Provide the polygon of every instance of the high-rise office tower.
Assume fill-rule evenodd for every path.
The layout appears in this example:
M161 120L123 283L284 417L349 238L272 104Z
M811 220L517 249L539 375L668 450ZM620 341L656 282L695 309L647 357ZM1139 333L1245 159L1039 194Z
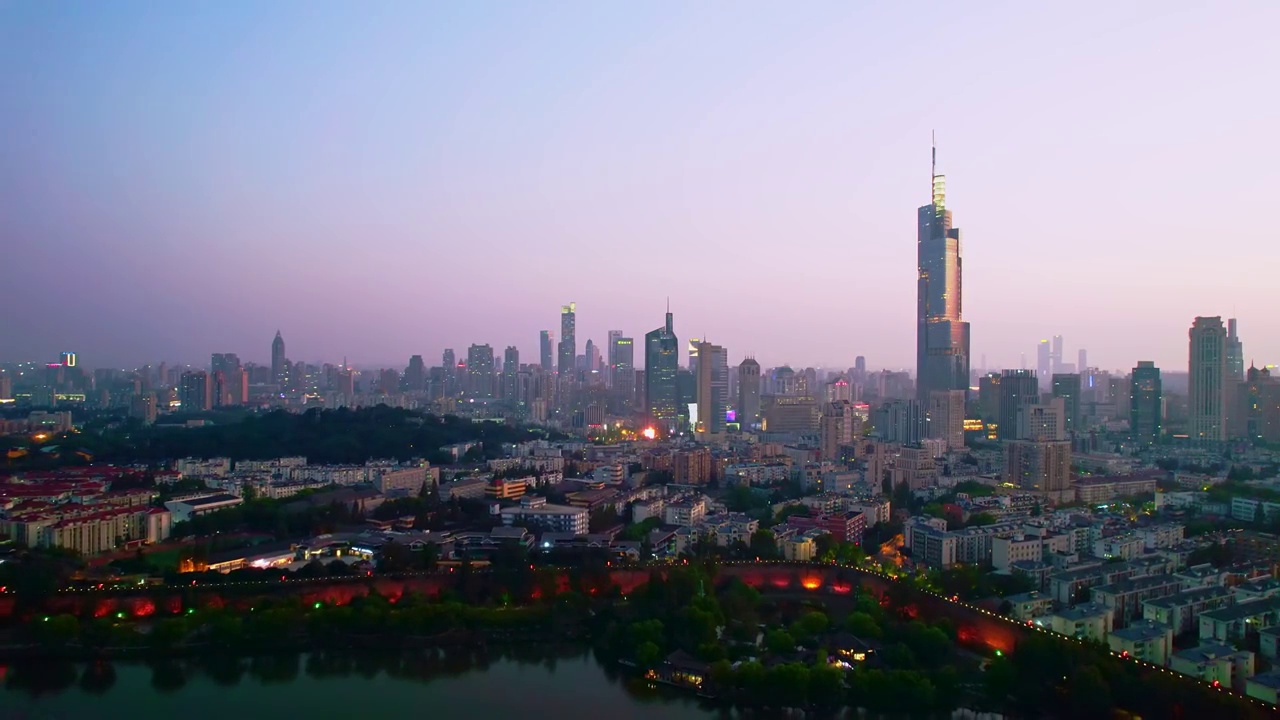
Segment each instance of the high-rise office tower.
M1037 348L1037 376L1040 389L1048 389L1048 384L1050 381L1052 372L1052 352L1050 340L1046 339L1039 340Z
M272 382L281 383L286 380L287 373L285 343L279 330L278 330L272 342L271 356Z
M77 364L77 358L76 353L67 351L60 353L59 364L66 368L74 368Z
M623 410L631 408L635 392L634 345L633 338L617 335L612 337L609 352L611 359L609 371L610 378L610 385L613 395L618 402L618 407Z
M492 398L495 378L493 348L487 344L480 345L474 344L468 349L467 364L467 395L476 398Z
M752 357L746 357L739 366L738 373L738 388L737 419L743 429L750 429L757 425L760 419L761 397L761 368L758 362Z
M516 401L517 393L517 377L520 370L519 351L516 346L509 346L504 350L502 372L502 398L510 402Z
M426 387L427 373L424 360L421 355L412 355L404 372L403 379L404 389L409 392L420 392L424 391Z
M1063 369L1064 351L1064 340L1062 335L1055 335L1052 339L1051 355L1050 359L1051 373L1063 373L1067 372Z
M1087 353L1085 349L1080 349L1078 352L1078 360L1076 370L1076 372L1082 375L1082 376L1086 374L1088 369L1087 360Z
M1227 320L1226 356L1227 366L1227 376L1229 386L1233 386L1245 380L1245 370L1242 343L1237 332L1237 321L1234 317Z
M855 368L857 372L865 374L866 370L866 360L864 356L856 356L855 361Z
M1001 380L1002 374L995 372L989 372L979 378L979 390L978 399L979 415L981 419L987 422L999 422L1001 416L1000 411L1002 396Z
M456 397L459 393L461 389L461 380L455 353L453 349L447 348L442 352L442 367L444 375L443 391L444 397Z
M600 376L603 364L600 350L598 346L594 344L592 340L588 339L584 352L586 363L585 369L590 373L596 374L597 378Z
M614 384L614 374L613 370L616 364L616 357L615 352L617 339L623 336L622 330L610 330L608 333L608 338L605 350L605 356L604 375L606 387L612 389Z
M707 342L700 342L697 350L698 354L697 387L698 425L696 429L699 439L708 439L722 436L726 429L726 421L728 406L728 395L729 375L726 348Z
M200 412L209 410L211 406L211 386L209 373L202 371L191 371L182 373L179 383L179 401L183 412Z
M1159 441L1162 430L1162 383L1159 370L1152 361L1139 361L1131 374L1130 411L1130 428L1132 438L1138 442L1153 444Z
M572 302L561 307L561 338L559 342L558 351L557 371L564 377L571 377L574 373L576 358L576 303Z
M1068 435L1079 431L1081 400L1081 375L1077 373L1055 373L1052 377L1052 395L1056 398L1060 398L1064 401L1065 423L1065 429Z
M673 328L673 316L668 307L664 326L645 334L645 410L652 421L666 432L675 431L680 414L678 386L679 344Z
M542 330L540 333L540 364L543 371L549 373L554 372L553 336L552 332L547 330Z
M1033 371L1023 370L1003 370L999 384L1000 395L999 410L999 418L997 428L997 438L1002 441L1009 441L1017 439L1018 419L1022 406L1037 404L1039 400L1039 390L1037 378Z
M1196 317L1189 332L1190 347L1189 360L1189 436L1194 439L1217 441L1225 441L1227 437L1226 426L1226 413L1228 394L1227 335L1220 316L1207 317Z
M941 390L967 390L969 383L970 330L968 323L962 320L962 266L959 228L952 228L952 213L945 206L945 177L936 173L936 145L933 149L932 202L918 210L917 400L922 404L927 403L930 392Z

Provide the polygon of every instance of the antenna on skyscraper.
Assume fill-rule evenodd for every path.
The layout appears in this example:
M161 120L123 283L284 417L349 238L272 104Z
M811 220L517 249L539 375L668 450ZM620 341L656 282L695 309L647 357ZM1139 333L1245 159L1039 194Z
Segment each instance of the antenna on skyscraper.
M932 161L931 170L931 180L937 176L936 169L936 130L931 130Z

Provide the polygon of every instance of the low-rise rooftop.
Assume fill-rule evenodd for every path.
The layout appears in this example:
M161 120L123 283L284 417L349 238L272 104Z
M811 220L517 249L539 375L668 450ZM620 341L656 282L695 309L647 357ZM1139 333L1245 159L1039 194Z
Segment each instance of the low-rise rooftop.
M1163 624L1151 621L1139 620L1122 629L1112 630L1111 635L1132 642L1141 642L1163 637L1170 632L1170 628Z

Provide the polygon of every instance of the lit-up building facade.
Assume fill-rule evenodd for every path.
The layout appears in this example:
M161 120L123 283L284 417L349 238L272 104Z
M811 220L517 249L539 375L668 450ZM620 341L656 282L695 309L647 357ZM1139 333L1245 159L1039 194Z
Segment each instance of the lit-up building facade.
M952 226L952 214L945 206L945 177L936 173L936 146L933 151L932 202L918 209L918 294L917 329L917 400L923 405L927 405L931 392L968 389L970 364L970 325L962 320L962 264L960 252L960 231Z

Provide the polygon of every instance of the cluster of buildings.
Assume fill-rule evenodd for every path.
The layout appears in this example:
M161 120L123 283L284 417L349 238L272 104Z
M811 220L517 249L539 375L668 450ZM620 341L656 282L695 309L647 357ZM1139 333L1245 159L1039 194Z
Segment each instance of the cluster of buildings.
M173 520L168 510L154 506L156 491L147 489L130 489L139 471L107 466L17 474L0 480L0 534L29 547L54 547L74 550L86 556L163 541L168 538Z
M207 459L186 458L175 462L173 471L156 477L159 483L168 483L191 479L201 481L206 486L240 498L249 491L255 497L278 499L288 498L305 491L320 489L334 485L343 486L366 485L391 498L419 494L422 490L439 484L441 470L424 460L400 463L395 461L375 460L359 465L308 464L306 457L285 457L262 461L233 461L224 457Z

